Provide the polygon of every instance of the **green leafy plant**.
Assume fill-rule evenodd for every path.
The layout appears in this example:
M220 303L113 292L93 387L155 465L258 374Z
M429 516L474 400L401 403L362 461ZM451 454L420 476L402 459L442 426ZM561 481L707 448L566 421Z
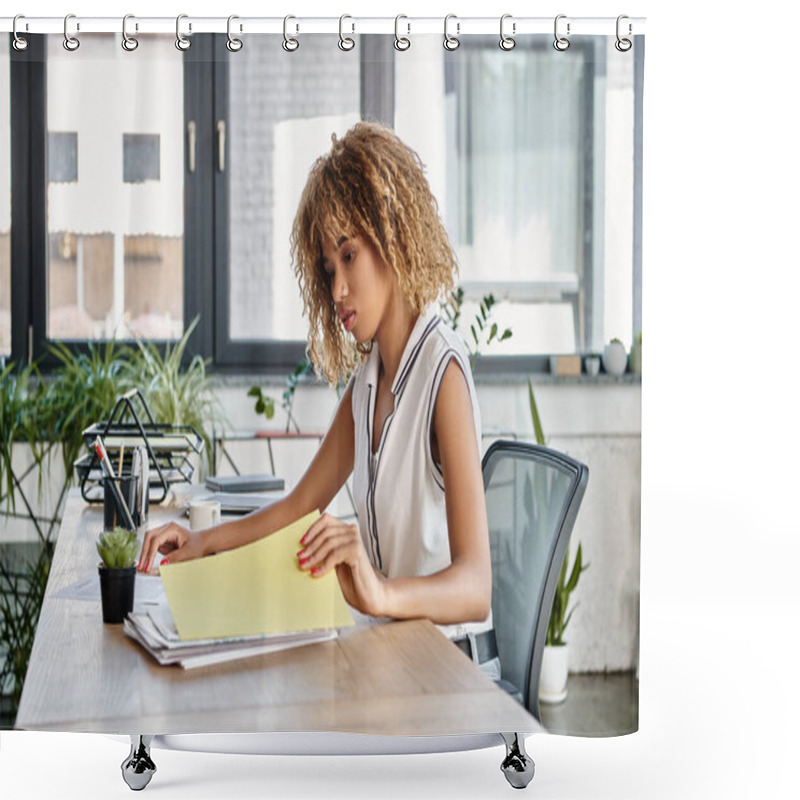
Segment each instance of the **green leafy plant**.
M568 611L570 596L577 586L580 576L590 565L582 563L582 547L579 543L575 560L568 578L569 546L568 546L560 571L546 636L546 645L561 646L565 644L563 637L566 629L578 604Z
M536 402L531 379L528 380L529 402L535 438L538 445L545 446L546 442Z
M20 699L52 560L53 544L49 542L40 552L35 560L27 561L21 571L15 570L8 565L5 558L0 558L0 693L11 695L11 717L8 724L13 725L13 716Z
M472 360L480 354L481 348L490 346L492 343L504 341L512 336L512 331L507 328L501 332L497 322L493 320L493 309L496 303L493 294L486 294L480 301L478 310L469 326L470 335L462 337ZM464 301L464 289L459 287L449 293L447 297L441 304L442 310L448 322L453 330L458 330L461 318Z
M588 563L584 565L582 561L582 545L579 544L575 561L568 579L569 545L562 563L547 629L546 644L558 646L564 644L563 638L564 632L571 618L574 608L567 612L570 595L577 585L581 573L589 567ZM546 442L534 394L532 383L529 378L528 383L529 401L535 438L538 445L545 446ZM537 496L546 497L546 488L543 483L537 487ZM546 508L550 503L545 503Z
M152 414L157 422L179 425L190 425L196 429L204 441L208 469L213 469L213 457L212 438L214 425L228 425L220 402L213 393L207 369L211 359L204 359L199 355L194 355L184 369L183 359L187 344L199 320L196 316L179 341L165 346L163 355L155 343L140 339L136 340L137 350L127 347L125 354L127 358L125 367L126 381L142 389ZM105 413L110 413L113 402Z
M303 377L313 372L312 364L303 358L293 369L286 378L286 387L283 393L281 405L287 415L286 432L288 433L293 426L297 432L301 431L299 425L293 414L293 407L297 386ZM273 398L264 394L260 386L252 386L248 392L248 396L255 398L255 412L259 415L264 415L269 421L274 417L275 409L275 403Z
M89 425L107 418L119 396L123 394L135 385L135 375L131 372L127 358L130 353L129 348L113 339L98 345L88 341L86 352L73 351L61 342L52 343L47 347L59 363L48 386L44 410L47 421L47 438L62 445L62 455L67 476L71 475L73 462L79 457L84 447L82 432Z
M257 386L252 386L248 392L248 396L256 398L255 407L256 414L263 415L270 421L274 416L275 410L274 401L272 397L263 394L261 387Z
M110 569L124 569L134 565L139 544L136 534L123 528L117 527L110 531L106 531L99 536L96 544L98 552L105 566Z

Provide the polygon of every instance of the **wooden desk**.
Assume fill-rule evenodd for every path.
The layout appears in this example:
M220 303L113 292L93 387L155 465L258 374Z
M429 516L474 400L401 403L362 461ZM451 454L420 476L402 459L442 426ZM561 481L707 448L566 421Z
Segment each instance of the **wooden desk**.
M76 489L68 497L16 723L18 729L130 734L281 731L329 731L423 736L511 731L522 733L541 731L539 723L504 692L500 690L428 621L416 620L345 631L337 640L191 671L157 665L136 643L124 636L121 625L103 625L99 603L54 597L57 592L96 570L97 558L94 542L102 527L102 506L87 506ZM151 507L151 522L177 514Z

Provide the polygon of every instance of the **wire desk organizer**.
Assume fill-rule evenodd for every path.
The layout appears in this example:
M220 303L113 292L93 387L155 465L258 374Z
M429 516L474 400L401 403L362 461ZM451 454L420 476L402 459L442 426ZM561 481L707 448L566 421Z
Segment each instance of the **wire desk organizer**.
M171 483L191 482L195 468L191 458L192 454L202 456L205 442L195 428L189 425L176 425L156 422L141 391L138 387L119 397L108 420L94 423L83 431L84 442L89 452L73 463L79 480L83 499L88 502L103 501L101 463L93 448L93 443L98 436L102 439L109 454L122 452L122 474L131 470L134 450L140 446L146 447L151 469L148 490L156 489L150 496L150 503L161 504L167 496ZM135 398L140 400L147 421L143 423L133 404ZM131 421L125 421L127 413Z

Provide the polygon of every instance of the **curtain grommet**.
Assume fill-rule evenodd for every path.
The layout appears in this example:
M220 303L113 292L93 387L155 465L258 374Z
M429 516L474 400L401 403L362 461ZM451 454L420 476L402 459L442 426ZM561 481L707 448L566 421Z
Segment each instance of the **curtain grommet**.
M69 35L68 30L68 24L70 19L76 18L75 14L70 13L65 16L64 23L64 35L63 48L69 52L73 52L79 48L80 42L78 38ZM79 30L79 24L76 24L76 30Z
M514 49L516 42L513 36L506 35L504 30L505 20L512 18L512 14L503 14L500 20L500 37L499 46L501 50L508 51ZM516 23L512 21L512 34L516 34Z
M338 47L345 52L351 51L355 46L355 40L350 37L345 37L343 33L343 24L345 19L352 19L351 15L345 14L340 17L339 24L339 38ZM355 29L354 23L351 23L351 33L354 33Z
M568 49L570 45L569 39L563 36L559 36L558 28L559 20L568 18L564 14L560 14L555 17L554 28L554 41L553 45L556 50L562 52ZM567 37L570 33L571 25L567 21Z
M231 24L234 19L239 19L238 15L232 15L228 17L227 26L227 38L226 47L231 52L237 52L241 50L243 46L243 40L233 37L231 30Z
M25 15L18 14L13 19L13 24L12 28L13 38L12 44L15 50L22 52L28 49L29 45L29 41L25 38L19 35L17 27L19 19L25 19ZM27 29L27 22L26 24L26 31Z
M287 52L295 52L299 47L299 43L298 39L289 36L287 32L287 25L289 20L294 20L297 18L292 15L288 15L284 18L283 31L283 35L284 39L282 43L283 49ZM299 32L299 25L296 25L296 32Z
M450 19L457 19L456 14L449 14L445 16L444 25L444 34L443 47L450 52L457 50L460 45L460 40L455 36L451 36L448 31L448 23ZM460 34L460 22L456 21L456 33Z
M411 42L409 38L399 36L399 21L402 19L407 19L406 15L402 14L395 17L395 40L394 45L395 49L401 52L407 51L411 46ZM410 24L407 23L408 32L410 35Z
M191 45L191 40L182 34L180 28L181 19L189 18L187 14L179 14L176 20L176 37L175 46L180 51L187 51ZM191 33L191 22L188 29Z
M134 15L130 14L124 15L122 26L122 39L121 44L122 48L128 52L133 52L138 48L139 44L138 40L134 37L129 36L127 32L127 23L128 19L135 19Z
M632 42L630 38L620 36L621 21L624 19L629 19L627 15L621 15L617 18L616 25L616 37L615 48L620 52L627 52L631 50L632 46ZM632 26L629 21L628 26L628 36L632 35Z

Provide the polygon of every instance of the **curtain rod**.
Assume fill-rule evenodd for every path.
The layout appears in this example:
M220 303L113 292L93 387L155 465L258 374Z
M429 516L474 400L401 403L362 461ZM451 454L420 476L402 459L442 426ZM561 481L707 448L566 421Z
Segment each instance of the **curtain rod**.
M236 17L231 22L231 31L236 34L261 33L283 34L287 29L290 34L315 33L339 34L340 30L347 35L354 33L395 34L397 29L403 35L444 33L444 17L359 17L346 15L340 24L340 18L295 16L285 17ZM560 35L616 35L618 18L594 18L559 15L558 28ZM500 34L501 17L459 17L451 15L448 22L449 35ZM554 34L555 17L514 17L506 14L502 27L508 37L529 34ZM123 17L85 17L69 15L69 35L93 33L123 33ZM175 34L177 19L173 17L142 17L130 16L126 24L128 34ZM65 17L28 17L20 14L15 31L19 34L64 34ZM193 33L228 33L229 17L198 17L181 14L180 27L182 35L187 36ZM646 17L624 17L621 22L621 35L628 36L644 33ZM14 29L14 17L0 17L0 31L11 33Z

